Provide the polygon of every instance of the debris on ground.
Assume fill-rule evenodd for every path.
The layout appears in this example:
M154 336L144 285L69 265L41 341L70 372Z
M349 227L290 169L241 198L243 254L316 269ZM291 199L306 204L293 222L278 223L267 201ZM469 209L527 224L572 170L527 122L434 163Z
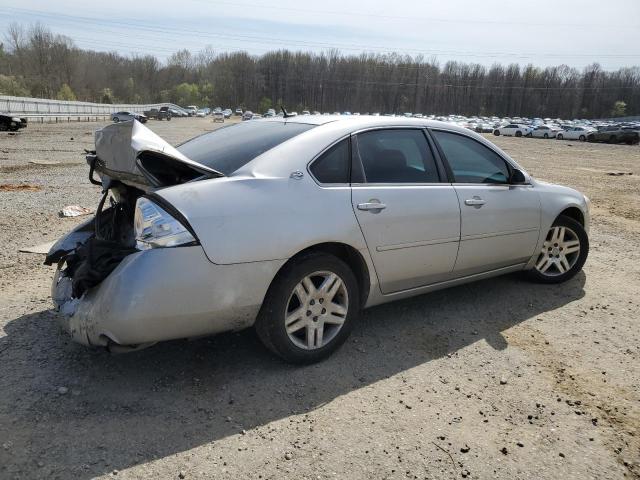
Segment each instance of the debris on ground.
M27 162L29 163L27 164L38 165L48 165L46 166L53 165L58 165L62 163L63 162L56 161L42 160L38 160L36 161L32 160Z
M38 191L42 190L42 186L30 184L0 184L0 191Z
M29 247L23 247L18 250L19 252L24 253L47 254L51 248L55 243L54 241L49 242Z
M59 213L61 217L75 217L89 214L93 213L93 210L88 208L77 205L71 205L63 208Z
M614 171L610 171L612 172L607 172L607 175L612 176L618 176L633 175L633 172L628 172Z

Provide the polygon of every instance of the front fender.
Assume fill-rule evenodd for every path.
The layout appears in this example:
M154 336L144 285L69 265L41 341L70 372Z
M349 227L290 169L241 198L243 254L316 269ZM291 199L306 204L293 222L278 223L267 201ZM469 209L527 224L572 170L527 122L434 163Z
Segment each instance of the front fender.
M590 223L589 203L587 198L580 192L571 188L539 181L532 181L540 196L541 212L541 228L535 252L532 258L528 263L526 268L532 268L536 258L546 238L547 234L557 217L564 211L570 208L576 208L581 211L584 221L585 232L589 233Z

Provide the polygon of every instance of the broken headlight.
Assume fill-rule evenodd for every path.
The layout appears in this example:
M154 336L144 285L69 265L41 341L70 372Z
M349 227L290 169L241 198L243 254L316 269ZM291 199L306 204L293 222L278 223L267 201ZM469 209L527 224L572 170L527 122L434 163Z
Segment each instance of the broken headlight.
M152 248L169 247L179 246L187 244L194 244L196 240L186 227L157 204L145 197L139 197L136 203L134 222L136 241L136 245L139 250L144 250Z

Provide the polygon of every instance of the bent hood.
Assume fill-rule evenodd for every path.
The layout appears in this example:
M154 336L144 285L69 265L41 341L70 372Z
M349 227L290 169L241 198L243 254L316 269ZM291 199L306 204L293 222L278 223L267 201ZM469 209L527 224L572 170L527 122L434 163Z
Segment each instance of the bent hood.
M210 178L225 176L222 173L191 160L159 136L136 120L124 122L114 123L95 132L95 154L87 155L87 160L94 170L100 174L103 185L111 179L119 180L125 183L145 189L152 187L157 188L186 182L202 176Z

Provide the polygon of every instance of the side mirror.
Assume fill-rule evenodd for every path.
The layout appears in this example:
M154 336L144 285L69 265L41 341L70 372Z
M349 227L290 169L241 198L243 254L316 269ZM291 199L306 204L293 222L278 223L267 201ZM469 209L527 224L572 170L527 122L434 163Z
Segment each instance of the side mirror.
M511 173L511 175L509 181L510 184L517 185L525 184L526 182L526 178L524 174L521 170L517 169L514 168Z

